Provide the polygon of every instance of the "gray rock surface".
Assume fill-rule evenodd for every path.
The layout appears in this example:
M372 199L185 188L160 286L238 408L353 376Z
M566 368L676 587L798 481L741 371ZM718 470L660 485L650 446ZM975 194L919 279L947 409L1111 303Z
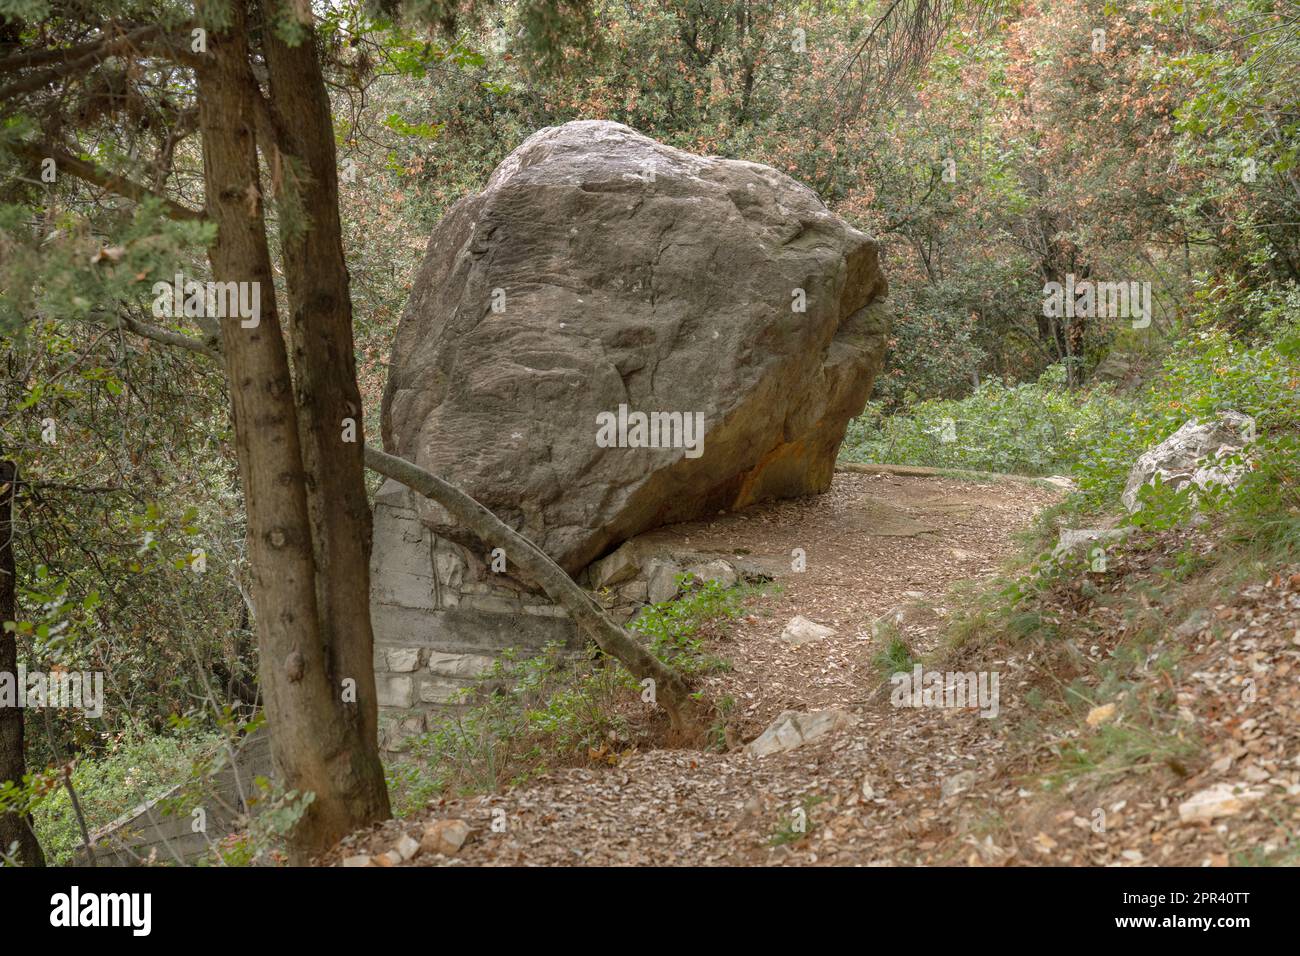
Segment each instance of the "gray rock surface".
M802 616L797 615L788 622L779 637L782 641L795 646L826 639L836 634L835 629L810 620Z
M1212 485L1234 487L1246 473L1243 464L1227 464L1222 459L1243 451L1255 438L1255 421L1250 417L1235 411L1222 411L1214 421L1189 420L1168 438L1139 457L1132 468L1121 501L1130 513L1139 509L1138 496L1141 488L1159 477L1162 482L1178 489L1190 483L1200 488L1206 488Z
M734 567L725 561L719 559L692 566L687 571L695 581L703 583L715 583L724 588L732 587L738 583L739 577Z
M656 559L650 563L650 568L648 574L648 582L647 600L653 604L657 604L674 599L680 591L677 581L677 577L680 572L677 566L669 561Z
M746 747L748 753L759 757L791 750L831 732L852 727L858 723L858 719L848 712L836 708L806 713L791 711L782 712L761 734Z
M1065 529L1061 530L1058 542L1053 551L1053 559L1058 561L1079 551L1090 550L1093 545L1105 546L1119 543L1127 539L1131 534L1133 529L1129 527L1111 528Z
M537 542L572 574L642 530L768 499L819 492L827 489L847 421L862 409L880 365L889 325L877 244L829 212L811 191L778 171L755 163L694 155L665 146L615 122L583 121L538 131L501 163L482 192L459 201L434 230L394 344L382 416L385 448L455 483ZM691 432L674 431L666 447L625 447L597 444L598 415L617 415L621 405L630 413L679 413L684 425L702 419L702 445L690 446ZM419 501L420 520L440 536L465 539L438 507Z

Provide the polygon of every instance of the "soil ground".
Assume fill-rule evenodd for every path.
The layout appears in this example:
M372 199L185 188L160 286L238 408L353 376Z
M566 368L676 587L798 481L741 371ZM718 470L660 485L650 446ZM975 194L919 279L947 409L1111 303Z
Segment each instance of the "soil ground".
M1001 746L992 722L969 710L894 709L882 671L871 659L880 650L870 625L885 614L908 606L908 638L918 655L929 650L951 585L992 575L1013 549L1013 535L1058 493L1028 482L838 473L828 494L773 504L664 530L693 550L737 553L774 571L778 585L711 650L734 665L731 671L705 678L702 688L712 699L734 698L733 729L743 741L756 736L783 710L845 709L861 720L852 730L836 732L788 753L756 758L739 748L726 753L661 750L633 754L616 767L566 768L503 794L445 801L432 816L464 818L477 832L455 861L466 864L655 864L912 862L936 849L941 785L959 771L981 768ZM836 629L836 636L795 648L779 639L786 622L796 614ZM792 823L793 807L805 805L809 839L773 845L775 835ZM416 821L392 822L365 841L377 849L400 829L419 835ZM505 810L506 832L491 833L492 809ZM806 571L790 570L795 548L806 553ZM421 854L414 862L451 862Z
M1132 616L1133 594L1161 579L1161 561L1178 549L1210 553L1220 545L1207 530L1170 533L1116 559L1106 575L1088 575L1047 596L1061 618L1082 621L1097 643L972 640L958 670L999 672L999 715L990 719L974 708L894 707L875 623L892 620L917 658L937 650L945 621L966 588L990 577L1016 552L1016 535L1063 492L1024 480L840 472L825 495L762 506L656 532L680 538L683 549L736 555L773 573L777 587L752 601L747 615L722 627L708 651L730 662L732 669L703 678L702 689L714 702L730 699L728 751L654 749L624 754L611 766L595 763L555 770L502 793L440 801L417 819L392 821L346 839L325 863L368 854L374 860L437 819L463 819L473 833L459 854L418 853L404 865L913 865L917 864L1216 865L1243 862L1295 862L1293 831L1300 809L1300 684L1300 569L1286 568L1180 623L1144 596L1137 604L1158 635L1125 702L1192 729L1196 747L1168 755L1143 725L1083 704L1078 720L1039 725L1030 698L1049 682L1061 690L1075 680L1101 701L1101 665L1148 623ZM847 711L857 722L787 752L756 757L743 748L782 712L831 709ZM1115 740L1138 739L1142 753L1115 774L1103 767L1049 789L1043 775L1060 771L1062 749L1103 738L1112 726ZM1241 806L1205 822L1181 821L1179 805L1214 785L1249 791ZM796 614L835 629L834 636L795 647L780 639L783 628ZM806 570L791 569L796 548L806 553ZM1127 603L1107 604L1103 591L1122 596ZM1152 662L1179 660L1172 670Z

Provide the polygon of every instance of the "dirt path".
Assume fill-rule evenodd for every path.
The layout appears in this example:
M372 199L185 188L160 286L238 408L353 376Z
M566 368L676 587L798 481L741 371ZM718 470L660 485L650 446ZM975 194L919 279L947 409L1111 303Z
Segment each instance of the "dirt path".
M738 748L726 753L658 750L631 755L616 767L561 769L505 794L446 801L431 816L464 818L476 833L456 859L421 853L410 865L454 863L476 865L628 864L643 865L870 863L941 862L954 851L940 846L952 833L950 811L959 784L993 762L1001 746L995 721L981 718L974 710L893 708L881 669L872 660L880 644L870 639L872 622L901 606L912 605L907 638L919 655L932 649L947 593L958 582L990 576L1013 549L1013 535L1058 493L1030 483L839 473L829 493L666 529L694 549L738 553L775 571L780 586L711 650L735 665L732 670L706 679L704 689L712 699L733 698L732 722L741 740L753 739L781 712L842 708L860 722L786 753L755 757ZM786 622L796 614L837 629L836 636L795 648L779 639ZM422 821L400 821L373 835L375 851L395 842L399 829L418 837ZM808 838L781 840L799 818L802 806ZM806 552L806 571L791 571L793 549ZM493 811L505 811L506 832L492 832ZM1002 675L1003 707L1015 692L1014 682Z

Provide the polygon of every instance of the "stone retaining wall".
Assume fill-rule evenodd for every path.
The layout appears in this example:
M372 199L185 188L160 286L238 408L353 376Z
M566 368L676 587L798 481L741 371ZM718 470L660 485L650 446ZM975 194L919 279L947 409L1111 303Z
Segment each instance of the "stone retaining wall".
M381 710L381 746L387 750L400 750L406 738L426 731L430 714L452 712L464 705L460 694L509 647L528 657L552 641L577 650L583 643L567 612L490 567L492 559L432 533L420 519L412 493L388 480L376 495L371 573L376 682Z
M508 648L527 658L552 641L579 654L587 642L565 610L492 568L492 555L478 553L433 533L424 519L431 503L389 480L376 495L371 573L376 682L379 696L381 748L392 751L401 749L408 738L428 730L430 714L454 713L466 705L462 694ZM679 580L715 581L727 588L739 581L769 581L787 559L740 557L732 553L690 550L671 528L638 535L588 567L576 578L617 622L625 624L647 605L673 600L680 592Z

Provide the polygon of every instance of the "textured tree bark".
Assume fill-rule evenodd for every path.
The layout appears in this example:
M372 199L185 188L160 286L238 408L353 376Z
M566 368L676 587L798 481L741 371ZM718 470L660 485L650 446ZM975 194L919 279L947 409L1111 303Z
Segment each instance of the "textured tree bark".
M565 571L532 542L501 521L493 513L453 485L407 461L367 446L364 453L367 466L443 506L460 523L490 547L504 547L508 560L515 564L555 602L564 607L604 652L622 662L637 679L654 681L656 702L664 708L682 743L694 741L703 730L708 707L692 695L689 685L681 675L655 657L609 617Z
M277 767L285 788L316 795L290 836L290 855L296 863L328 848L344 835L388 815L387 797L374 734L367 737L359 703L375 692L357 673L352 696L340 681L353 675L335 673L320 604L315 542L307 486L321 477L305 467L295 394L277 311L259 184L252 97L259 94L250 72L246 0L233 0L226 28L209 34L209 61L199 71L199 118L203 147L208 218L218 226L218 237L208 253L216 281L259 282L262 313L255 328L227 318L222 324L222 341L248 525L248 545L260 656L259 670ZM330 571L366 574L365 566ZM331 561L336 552L321 547Z
M353 755L365 783L359 796L366 821L388 818L390 811L378 749L378 710L374 682L369 573L372 519L365 483L363 409L357 378L348 269L344 258L334 126L309 8L274 0L262 0L264 24L296 16L295 8L306 12L301 42L291 47L272 29L265 30L263 46L268 68L271 108L282 157L281 191L297 193L281 205L281 256L288 289L296 409L303 465L311 479L306 487L316 567L316 587L322 637L335 688L348 678L359 691L355 703L341 713L358 745Z
M4 622L16 620L16 563L13 550L12 510L17 478L17 467L13 461L0 461L0 629ZM25 773L24 722L22 710L16 707L0 707L0 783L11 781L20 784ZM16 857L24 866L45 866L45 860L28 816L12 813L0 813L0 850L8 853L16 843ZM14 634L0 630L0 672L17 678L17 642Z

